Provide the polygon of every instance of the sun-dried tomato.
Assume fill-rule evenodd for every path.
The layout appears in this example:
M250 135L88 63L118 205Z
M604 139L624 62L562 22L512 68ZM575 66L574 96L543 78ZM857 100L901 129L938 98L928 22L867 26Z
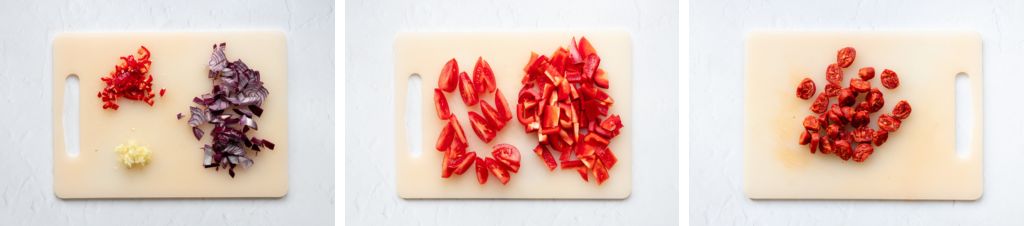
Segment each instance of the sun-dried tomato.
M855 128L851 134L855 142L866 143L872 142L875 131L869 127L865 126Z
M900 120L893 117L887 114L883 114L879 116L877 124L880 129L883 130L890 132L894 132L899 129L901 122Z
M839 138L841 130L841 126L837 124L830 124L827 126L826 133L827 137L832 138L830 139L835 139Z
M897 119L902 120L906 119L910 114L912 110L911 107L907 101L903 100L902 100L896 104L893 109L892 113L893 117Z
M834 146L836 155L838 156L845 161L845 160L849 160L852 156L853 155L853 151L851 147L851 145L847 140L843 139L839 139L834 142Z
M859 143L853 153L853 160L857 162L864 162L873 152L874 148L868 143Z
M880 129L880 130L875 131L875 132L872 139L872 143L876 146L880 146L886 142L888 137L888 131Z
M826 75L826 79L829 83L839 85L841 84L843 77L843 72L841 67L837 64L833 63L828 66L825 73Z
M860 78L855 78L851 79L849 88L855 93L863 93L868 92L871 88L870 82L863 80Z
M884 97L880 90L876 88L872 88L867 94L865 100L869 107L867 110L872 113L879 111L884 105Z
M819 134L817 133L812 133L808 142L809 144L808 146L811 153L814 154L816 149L817 149L821 140L821 138ZM806 135L806 130L805 133Z
M839 95L837 101L840 105L841 106L853 106L853 104L855 104L857 94L855 93L851 90L847 88L845 88L840 90Z
M808 116L804 118L803 124L804 128L809 131L818 131L820 128L821 124L819 124L819 119L818 121L817 117L812 116Z
M830 98L832 97L836 97L840 94L839 93L842 88L840 85L831 83L827 83L825 87L824 92L825 96Z
M810 109L812 112L822 114L820 113L825 113L828 107L829 99L829 98L822 93L823 94L819 94L815 101L811 105Z
M822 154L830 154L834 153L833 143L831 139L830 140L827 136L825 137L821 137L818 146L820 146L818 148Z
M898 87L900 83L897 73L889 69L885 69L881 72L880 76L881 82L883 86L889 89L894 89Z
M830 122L835 123L840 125L844 125L849 122L848 121L847 116L846 118L844 114L841 107L837 104L832 104L832 105L827 113L827 117Z
M826 154L834 153L843 160L853 159L857 162L864 162L873 152L875 146L879 146L886 142L889 133L898 129L904 119L908 117L911 111L909 103L902 101L894 107L892 114L881 114L877 121L879 129L875 130L868 126L871 122L871 114L880 110L885 105L884 96L878 88L874 88L869 81L875 77L875 69L871 67L863 67L858 70L857 77L850 78L849 86L845 89L840 85L843 81L843 68L851 67L856 57L856 50L851 47L846 47L839 50L835 63L829 64L825 74L827 82L823 90L811 105L810 110L818 115L806 116L803 122L804 128L797 143L807 145L812 153L819 151ZM805 100L814 95L815 83L809 78L804 78L797 88L797 97ZM881 86L891 89L898 87L899 81L895 72L886 68L880 75ZM836 97L836 102L829 106L832 97ZM858 97L861 92L866 94L862 99ZM590 162L584 161L584 164L589 166Z
M868 81L875 77L875 71L873 67L864 67L860 69L859 68L858 74L861 79L865 81Z
M870 121L869 115L867 111L861 110L863 111L858 111L854 113L852 118L850 122L850 125L855 128L856 128L868 125Z
M808 78L804 78L798 86L797 89L796 93L798 97L805 100L809 99L813 96L816 91L816 87L814 82L812 80Z
M837 55L837 62L839 67L845 68L849 67L854 62L856 55L856 51L854 48L850 47L845 47L841 49L840 49Z

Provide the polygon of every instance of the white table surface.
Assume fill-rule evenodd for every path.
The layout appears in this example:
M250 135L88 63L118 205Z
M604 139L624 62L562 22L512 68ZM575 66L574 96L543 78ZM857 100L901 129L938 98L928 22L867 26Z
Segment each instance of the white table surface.
M1017 1L793 1L699 0L691 3L691 79L690 221L695 225L1024 225L1024 216L1021 212L1024 201L1024 151L1024 108L1020 104L1020 87L1024 80L1019 67L1024 60L1024 3ZM981 199L974 201L753 201L743 194L742 116L744 64L744 34L754 30L843 30L866 31L907 30L965 30L978 32L983 39L984 107L984 192Z
M201 1L197 0L179 1L40 1L3 0L0 4L0 104L0 197L0 225L325 225L333 222L334 194L333 88L334 70L334 3L330 1ZM289 194L282 199L179 199L155 200L62 200L53 194L51 102L52 76L52 38L59 32L84 31L216 31L245 29L281 30L285 32L288 44L290 125Z
M538 0L516 1L396 1L358 0L346 4L346 113L346 217L348 225L676 225L678 220L678 105L678 31L678 9L676 1L544 1ZM631 197L621 200L405 200L397 196L395 184L394 141L393 102L393 40L398 31L509 31L584 29L589 28L624 29L632 34L634 50L633 125L625 125L634 132L633 189Z

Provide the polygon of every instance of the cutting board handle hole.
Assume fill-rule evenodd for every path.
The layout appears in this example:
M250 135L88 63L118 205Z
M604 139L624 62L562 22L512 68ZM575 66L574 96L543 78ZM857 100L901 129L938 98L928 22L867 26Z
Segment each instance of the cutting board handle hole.
M972 136L974 127L973 122L974 122L971 83L968 74L964 72L956 73L955 82L955 133L956 153L958 157L965 158L969 156L971 148Z
M61 125L63 129L63 134L65 150L66 154L71 157L77 157L79 154L79 144L80 139L79 134L80 119L79 112L80 105L79 100L79 77L75 74L70 74L65 79L64 88L62 120Z
M422 77L417 73L413 73L408 77L405 107L405 129L409 147L410 153L413 157L418 157L422 152L421 148L422 140L422 121L421 116L422 106L422 97L421 93L422 89Z

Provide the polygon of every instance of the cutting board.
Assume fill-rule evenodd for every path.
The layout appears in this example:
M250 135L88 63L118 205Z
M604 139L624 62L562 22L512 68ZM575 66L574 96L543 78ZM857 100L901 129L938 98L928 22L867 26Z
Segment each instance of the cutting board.
M288 191L288 127L287 54L284 34L280 32L216 32L190 33L66 33L57 35L53 42L53 54L54 192L58 197L66 199L89 198L196 198L221 197L283 197ZM232 178L225 172L203 167L203 151L199 148L209 143L211 126L202 127L206 133L201 141L196 140L187 122L193 97L210 92L213 84L206 74L213 44L227 42L226 55L230 61L241 59L252 69L260 71L262 80L270 93L263 104L264 114L256 119L260 130L247 133L276 143L275 150L264 150L254 157L255 164L247 169L236 167L236 176ZM153 107L139 101L119 99L120 110L102 110L102 102L96 95L105 86L100 78L108 75L119 62L119 57L134 54L140 46L146 46L151 52L154 93L166 88L166 96L157 95ZM77 155L68 153L64 147L75 147L74 142L65 143L65 128L75 128L64 124L65 83L70 74L77 75L79 85L78 94L79 139ZM128 168L119 163L115 147L132 141L149 148L153 156L148 166ZM178 113L184 114L184 119L176 119Z
M632 159L631 132L633 124L631 119L632 61L631 39L627 32L604 31L600 32L492 32L456 33L399 33L395 40L395 111L397 190L399 196L405 198L492 198L515 199L623 199L629 196L631 189L631 169ZM471 75L477 58L481 56L492 66L498 86L514 112L524 68L532 51L548 56L560 46L568 46L574 37L586 36L602 58L600 66L608 73L610 89L605 90L615 101L608 113L621 115L624 126L620 135L613 139L609 146L620 160L609 172L610 178L598 187L592 175L589 183L582 180L576 170L556 170L552 173L532 150L537 144L537 134L526 134L523 126L514 119L489 143L485 143L474 134L468 119L468 111L458 91L445 94L452 112L458 117L469 142L468 149L483 157L491 156L492 146L501 143L513 144L522 155L520 172L512 174L510 182L503 186L492 174L485 185L479 185L475 175L475 166L464 174L445 179L440 178L442 153L433 148L445 121L438 119L433 103L433 89L437 87L438 75L447 61L455 57L461 69ZM421 80L420 87L411 92L418 92L420 99L407 99L411 74L417 74ZM405 127L409 120L421 122L420 130ZM493 103L493 94L485 94L481 99ZM417 148L421 151L416 155L413 148ZM469 109L479 111L478 105Z
M747 53L744 110L744 186L747 196L753 199L888 199L911 200L976 200L982 195L982 45L979 34L969 32L769 32L750 32L746 45ZM871 115L871 128L877 129L877 115L888 113L899 100L907 100L912 106L912 112L899 129L863 163L842 160L835 155L811 154L807 146L797 144L804 117L813 114L808 108L813 101L796 98L795 90L800 81L807 76L814 80L820 94L826 83L824 72L827 66L836 61L837 50L845 46L856 47L857 56L852 66L844 70L843 87L847 87L851 76L856 76L859 68L869 66L876 67L876 77L871 80L872 87L880 87L885 97L885 107ZM973 128L959 128L967 144L963 154L958 154L956 148L956 78L959 73L966 74L967 102L962 106ZM897 89L882 88L877 73L887 68L899 73L900 85Z

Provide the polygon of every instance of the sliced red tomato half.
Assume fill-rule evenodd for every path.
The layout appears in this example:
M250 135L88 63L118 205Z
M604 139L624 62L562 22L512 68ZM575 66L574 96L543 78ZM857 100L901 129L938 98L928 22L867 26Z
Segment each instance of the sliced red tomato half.
M453 58L447 62L443 68L440 74L438 82L438 87L442 90L446 92L451 92L455 90L458 86L459 79L458 72L459 74L458 64L456 60Z
M498 162L509 169L512 173L517 173L520 167L520 163L521 157L520 153L517 148L511 145L507 144L497 144L492 151L492 155L495 159Z
M489 157L485 159L485 164L489 171L496 176L503 185L507 184L510 179L509 172L504 169L500 164L492 158Z

